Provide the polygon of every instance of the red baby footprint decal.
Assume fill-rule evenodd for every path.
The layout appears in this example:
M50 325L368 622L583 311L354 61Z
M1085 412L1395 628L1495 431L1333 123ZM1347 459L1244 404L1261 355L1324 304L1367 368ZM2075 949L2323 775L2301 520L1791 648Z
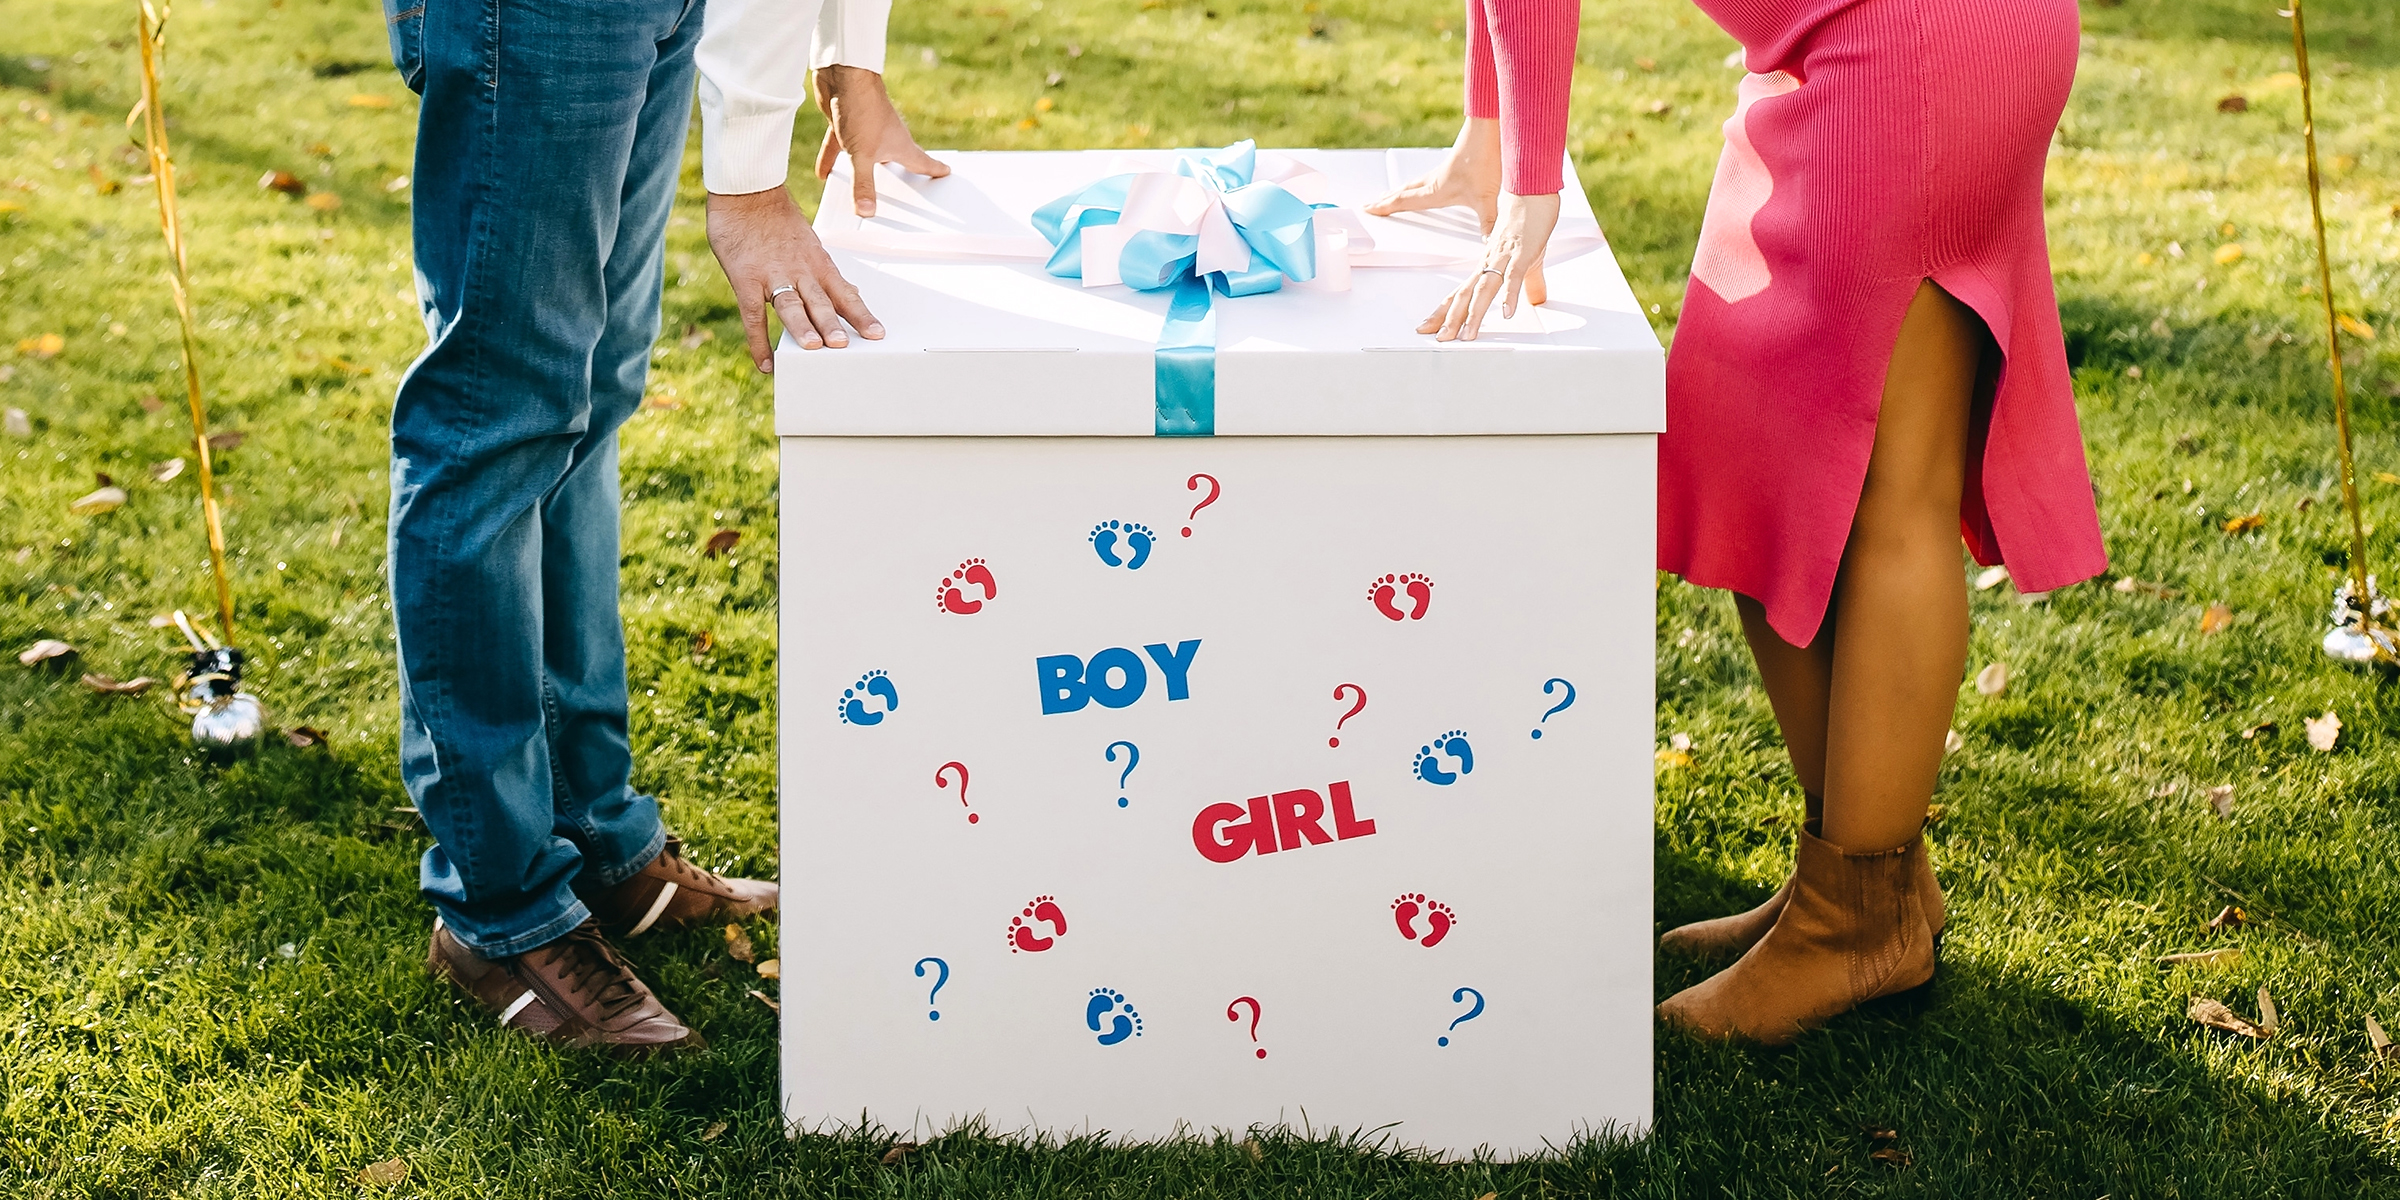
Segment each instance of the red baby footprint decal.
M1012 919L1007 935L1012 953L1019 951L1038 953L1051 948L1067 931L1067 920L1052 896L1043 895L1029 902L1018 916ZM1050 936L1043 936L1038 927L1045 924L1051 927Z
M996 597L996 580L984 560L976 558L962 563L943 579L937 587L937 608L958 615L971 615L980 611L984 604ZM981 593L971 596L970 590Z
M1422 620L1430 608L1432 582L1428 577L1415 573L1384 575L1370 587L1369 598L1379 611L1391 621ZM1403 595L1408 599L1405 605L1400 602Z
M1443 902L1430 900L1424 894L1412 893L1403 895L1391 902L1396 925L1403 937L1428 948L1438 945L1456 924L1455 912ZM1421 934L1416 927L1420 915L1425 919L1426 930Z

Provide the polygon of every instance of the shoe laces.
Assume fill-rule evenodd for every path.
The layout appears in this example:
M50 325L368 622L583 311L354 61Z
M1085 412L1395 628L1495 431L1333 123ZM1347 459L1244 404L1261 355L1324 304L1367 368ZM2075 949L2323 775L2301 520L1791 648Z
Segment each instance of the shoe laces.
M704 886L703 890L710 890L707 885L722 886L722 880L720 876L690 862L683 854L684 842L678 837L669 835L657 861L679 876L686 877Z
M640 1003L643 990L636 976L603 936L596 921L586 921L552 946L558 964L561 983L571 996L588 996L603 1017L613 1017Z

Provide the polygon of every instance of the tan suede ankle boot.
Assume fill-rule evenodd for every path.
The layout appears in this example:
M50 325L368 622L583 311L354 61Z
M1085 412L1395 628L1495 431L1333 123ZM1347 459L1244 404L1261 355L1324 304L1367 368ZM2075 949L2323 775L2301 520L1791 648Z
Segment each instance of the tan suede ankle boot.
M1737 957L1766 935L1789 900L1793 885L1788 877L1784 884L1763 903L1746 912L1690 923L1671 929L1659 937L1659 949L1689 957L1714 959ZM1821 835L1823 798L1804 792L1805 813L1803 831L1810 836Z
M1765 901L1747 912L1685 924L1660 935L1660 949L1692 958L1717 959L1737 957L1767 934L1789 899L1793 887L1788 876L1786 882ZM1932 936L1939 939L1946 921L1946 902L1920 835L1914 844L1914 874ZM1803 831L1810 836L1822 836L1823 799L1804 793L1806 809Z
M1718 1039L1741 1038L1771 1045L1781 1045L1866 1001L1914 989L1932 979L1936 960L1916 863L1924 856L1920 840L1880 853L1849 854L1813 835L1802 832L1788 901L1770 930L1735 965L1663 1002L1658 1012L1670 1022L1698 1036Z

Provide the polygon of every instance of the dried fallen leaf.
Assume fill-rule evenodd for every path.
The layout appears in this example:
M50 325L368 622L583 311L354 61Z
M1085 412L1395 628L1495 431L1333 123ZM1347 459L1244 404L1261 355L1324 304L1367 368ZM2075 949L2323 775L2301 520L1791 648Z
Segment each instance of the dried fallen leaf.
M880 1165L889 1167L903 1163L907 1155L917 1150L919 1146L912 1142L896 1142L881 1156Z
M329 742L329 736L323 731L310 726L302 725L285 730L283 735L288 743L296 748L306 748L314 746L326 746Z
M1254 1136L1244 1139L1243 1146L1244 1150L1253 1162L1263 1161L1263 1147Z
M2234 517L2224 522L2222 528L2225 533L2238 535L2262 529L2266 522L2263 513L2254 512L2249 514Z
M2244 247L2238 243L2228 243L2218 247L2213 256L2215 262L2219 265L2230 265L2239 261L2244 257L2245 253Z
M2205 794L2205 798L2217 815L2221 818L2229 819L2233 813L2235 788L2230 783L2209 788Z
M2266 720L2243 730L2240 736L2245 740L2254 740L2259 734L2271 734L2277 731L2279 726L2275 720Z
M756 971L763 978L780 980L780 958L771 958L756 963Z
M1645 109L1646 114L1655 117L1664 117L1671 114L1673 110L1673 105L1664 99L1652 101Z
M2221 113L2235 114L2246 112L2249 106L2249 102L2245 96L2238 94L2230 94L2221 98L2217 103L2217 110Z
M229 451L242 445L246 439L246 433L242 431L222 431L208 435L207 444L211 450Z
M1957 730L1951 729L1946 733L1944 741L1944 754L1955 754L1965 747L1965 739Z
M722 1120L711 1123L700 1135L700 1140L704 1142L712 1142L722 1135L728 1128L728 1123Z
M2010 576L2008 569L2004 566L1993 566L1979 573L1974 580L1976 590L1988 590L2008 580Z
M778 1015L780 1014L780 1004L757 989L751 989L746 994L756 999Z
M712 631L703 630L694 635L691 640L691 652L695 657L708 655L712 653L717 643Z
M1655 72L1658 65L1656 59L1646 56L1635 58L1634 64L1638 69L1646 73Z
M1974 678L1975 689L1980 695L1993 696L2001 694L2007 687L2010 676L2008 667L2002 662L1993 662L1980 670Z
M2206 924L2211 931L2218 931L2239 927L2246 923L2246 912L2240 908L2228 905Z
M756 958L755 948L751 938L740 925L730 923L725 927L724 934L729 953L734 959L746 963L754 962Z
M63 335L55 332L48 332L23 339L16 345L19 353L42 359L53 358L63 352L66 343Z
M79 516L97 515L112 511L125 503L129 496L123 489L113 486L103 486L71 502L69 509L71 514Z
M2210 605L2205 609L2200 619L2200 626L2202 634L2214 634L2223 632L2231 626L2233 617L2232 611L2228 605L2221 601Z
M2205 996L2192 996L2187 1012L2190 1019L2205 1026L2261 1040L2267 1036L2260 1027L2234 1013L2220 1001Z
M33 666L74 655L77 650L68 643L54 639L43 639L35 642L18 656L20 663L26 666Z
M409 1169L405 1161L397 1156L390 1159L370 1164L360 1171L359 1178L362 1183L380 1187L390 1187L398 1184L406 1178Z
M2380 1060L2394 1057L2394 1044L2374 1016L2370 1012L2365 1019L2366 1029L2374 1052Z
M373 109L387 109L393 106L392 99L384 95L362 93L349 95L346 102L350 107Z
M2343 724L2334 710L2328 710L2321 718L2304 718L2307 740L2310 746L2320 752L2330 753L2335 749Z
M2279 1012L2267 987L2262 985L2258 991L2257 996L2260 1019L2258 1023L2261 1030L2270 1037L2279 1031Z
M137 402L144 412L154 414L163 410L165 406L165 401L155 393L146 393L138 398Z
M131 680L119 681L105 674L87 673L80 678L83 685L95 692L103 694L138 695L149 689L155 681L149 677L137 677Z
M1900 1134L1894 1129L1880 1128L1869 1126L1862 1126L1860 1131L1872 1142L1889 1142L1896 1141Z
M0 431L4 431L7 435L17 437L30 437L32 433L29 417L25 410L12 407L6 409L4 414L0 414Z
M2362 321L2347 314L2341 314L2337 319L2342 330L2364 341L2375 341L2377 334L2374 328Z
M278 170L267 170L260 178L258 183L259 189L276 191L288 196L297 197L305 195L308 190L307 184L291 172Z
M2180 791L2181 781L2171 781L2151 791L2152 798L2168 798Z
M148 475L153 481L163 483L171 481L179 477L186 465L185 460L180 456L152 464L148 469Z
M2238 961L2242 955L2240 947L2225 947L2212 950L2172 954L2161 956L2155 960L2155 965L2163 969L2184 965L2201 966L2205 967L2229 964Z
M1869 1158L1895 1168L1904 1168L1913 1165L1913 1158L1908 1151L1897 1146L1887 1146L1871 1151Z
M2125 594L2141 593L2163 598L2175 598L2180 596L2180 592L2160 584L2151 583L2132 577L2120 577L2113 586L2113 590Z
M686 324L678 343L681 348L688 350L697 348L715 337L714 332L694 324Z
M337 210L342 206L342 200L338 195L328 192L320 192L308 196L305 202L310 208L322 212L329 212Z
M704 545L704 556L712 558L717 557L733 549L739 542L742 535L738 530L721 529L714 532Z

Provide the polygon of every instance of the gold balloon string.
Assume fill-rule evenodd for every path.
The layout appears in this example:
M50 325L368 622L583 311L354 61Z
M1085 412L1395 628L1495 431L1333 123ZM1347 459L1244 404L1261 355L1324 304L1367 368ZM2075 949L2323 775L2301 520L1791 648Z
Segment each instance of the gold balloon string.
M2393 653L2385 638L2378 637L2368 565L2365 527L2356 482L2349 400L2342 351L2340 320L2334 296L2329 247L2323 210L2318 149L2313 116L2313 82L2308 51L2303 0L2290 0L2289 16L2302 95L2307 174L2332 377L2342 495L2350 526L2353 604L2363 637L2379 659L2393 661Z
M220 515L216 497L188 283L188 261L177 202L174 169L160 97L160 70L168 8L154 7L150 0L140 0L138 24L142 98L125 120L129 129L140 121L143 135L136 144L145 150L157 197L161 224L170 262L168 279L181 330L182 360L192 423L203 514L205 519L223 638L229 643L234 637L233 606Z

